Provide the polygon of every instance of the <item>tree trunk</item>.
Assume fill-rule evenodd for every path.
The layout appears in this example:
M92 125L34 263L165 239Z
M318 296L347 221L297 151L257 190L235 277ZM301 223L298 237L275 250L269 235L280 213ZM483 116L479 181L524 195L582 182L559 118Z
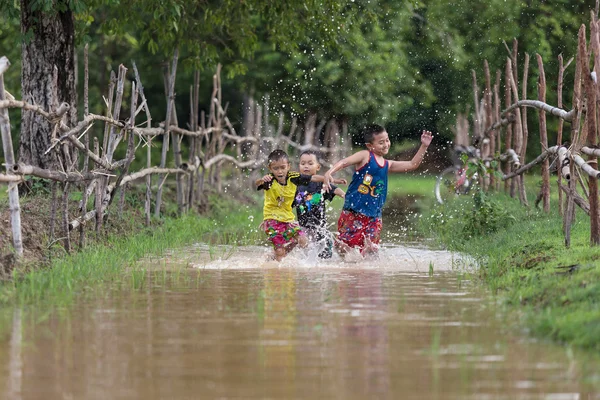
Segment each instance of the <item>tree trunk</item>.
M31 11L34 0L21 0L21 27L24 34L32 32L22 44L22 95L24 100L38 105L47 110L54 110L59 103L66 102L71 106L68 112L65 123L70 126L75 125L77 116L76 107L74 44L74 19L71 11L45 13L39 10ZM54 151L44 154L51 144L53 126L46 119L32 111L22 110L20 149L20 162L47 169L58 167L58 153ZM53 71L56 66L58 72L57 89L53 88ZM58 98L54 98L53 93L57 93Z

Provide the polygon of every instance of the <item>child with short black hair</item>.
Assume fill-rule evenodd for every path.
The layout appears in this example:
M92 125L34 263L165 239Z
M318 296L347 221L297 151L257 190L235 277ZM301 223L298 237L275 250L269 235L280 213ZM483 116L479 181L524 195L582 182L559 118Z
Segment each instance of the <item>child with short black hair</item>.
M399 173L412 171L418 168L424 157L426 151L432 140L432 134L428 131L423 131L421 137L421 145L417 152L410 161L399 161L387 160L383 157L389 152L391 143L384 127L377 125L371 125L364 128L362 132L367 150L362 150L341 160L325 173L324 188L331 189L332 174L341 169L351 166L355 168L351 182L346 193L344 207L338 221L338 240L335 245L343 256L350 248L358 248L363 255L377 253L382 225L382 209L386 200L387 192L388 173Z
M309 239L317 243L322 249L319 253L319 258L331 258L333 242L331 235L327 228L327 224L325 210L325 200L332 201L336 195L344 199L345 193L341 188L331 185L331 191L324 191L322 182L310 182L307 184L298 186L293 206L295 206L299 224L304 229L305 229ZM317 152L312 150L306 150L300 154L299 170L303 174L312 176L317 174L321 167ZM347 184L345 179L338 181L342 184Z

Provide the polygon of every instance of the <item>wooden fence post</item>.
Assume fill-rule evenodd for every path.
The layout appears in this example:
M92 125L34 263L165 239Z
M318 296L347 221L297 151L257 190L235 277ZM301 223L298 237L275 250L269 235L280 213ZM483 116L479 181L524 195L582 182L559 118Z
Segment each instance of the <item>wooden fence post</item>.
M505 108L509 107L511 103L511 92L512 88L510 83L511 79L511 63L510 58L507 58L505 65L505 85L504 98ZM512 149L513 123L509 123L506 128L505 143L505 150ZM506 180L504 186L505 192L509 192L510 196L514 198L514 193L511 189L512 184L510 180ZM511 172L512 167L510 162L505 162L504 174L507 175Z
M558 55L559 67L558 73L557 92L557 107L562 109L562 98L564 75L564 71L565 69L562 54ZM558 209L559 215L563 216L563 191L561 190L561 186L562 174L557 174L558 198ZM557 135L557 140L556 144L559 146L562 146L562 138L564 123L564 121L561 117L558 122ZM571 59L567 65L572 61L572 57ZM558 165L559 170L561 165Z
M178 59L178 49L175 49L172 62L172 66L168 83L167 108L164 129L163 144L161 157L160 168L165 168L169 145L170 128L173 110L173 104L175 79ZM156 196L155 209L154 213L156 218L160 218L160 211L162 199L162 191L163 181L165 178L163 175L159 175L159 185Z
M581 50L585 43L586 38L585 25L582 25L579 30L578 37L578 48L575 71L572 107L576 110L576 115L571 124L571 142L574 150L578 150L580 146L579 141L579 132L582 109L581 102L581 64L586 62L584 55ZM575 212L574 203L574 199L572 195L567 194L565 210L563 221L563 227L565 235L565 246L570 248L571 225L573 221ZM577 182L575 178L575 171L574 163L570 162L570 176L569 185L570 193L575 193Z
M588 122L587 138L586 142L588 147L595 148L598 141L597 138L597 77L592 77L589 64L589 58L590 52L586 51L586 58L582 65L583 66L584 82L586 94L586 118ZM588 180L590 215L590 244L595 246L600 244L600 220L598 200L598 183L597 178L589 176ZM600 72L596 69L600 66L599 58L600 45L598 37L598 29L594 14L592 14L590 38L590 48L595 54L596 73ZM597 157L594 155L588 155L588 163L592 168L597 169Z
M548 159L545 159L542 164L542 183L541 194L544 212L549 213L550 211L550 204L549 200L550 196L549 181L549 164ZM537 62L539 71L538 94L538 99L544 103L546 100L546 81L544 67L542 58L540 54L536 54ZM538 114L539 118L539 124L540 140L542 151L546 150L548 147L546 120L546 114L544 110L540 109Z
M9 183L9 207L11 215L11 224L13 240L13 245L18 258L23 257L23 246L21 232L20 204L17 183ZM11 174L10 170L15 163L14 153L11 135L9 115L5 107L0 110L0 129L2 140L5 162L5 166L7 174ZM0 58L0 101L5 100L5 91L3 75L10 65L8 58L4 56Z

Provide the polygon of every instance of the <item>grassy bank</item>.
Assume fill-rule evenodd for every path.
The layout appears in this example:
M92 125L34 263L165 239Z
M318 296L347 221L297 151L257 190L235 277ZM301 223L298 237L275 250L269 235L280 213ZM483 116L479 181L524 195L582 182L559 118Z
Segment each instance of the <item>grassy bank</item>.
M87 247L83 251L55 259L45 268L24 270L14 269L13 278L0 284L0 305L27 305L44 304L59 305L68 304L74 296L88 290L95 290L103 284L132 278L132 266L141 258L148 255L161 255L165 250L182 246L196 242L204 242L216 245L221 244L237 245L256 242L258 221L250 220L248 216L257 214L257 206L250 203L246 205L231 200L215 199L212 203L210 217L191 214L175 219L169 218L154 226L147 228L139 223L129 221L129 233L113 236L100 243Z
M579 209L572 232L570 249L565 247L562 229L562 218L558 215L556 198L552 202L552 212L548 215L534 208L534 198L529 198L530 208L521 207L518 200L502 194L485 196L464 196L449 204L432 207L420 222L420 229L426 234L435 238L446 247L473 255L480 261L481 267L478 277L510 310L517 311L521 319L520 324L528 329L533 336L600 351L600 247L589 247L589 218ZM533 197L537 192L531 188L529 192Z

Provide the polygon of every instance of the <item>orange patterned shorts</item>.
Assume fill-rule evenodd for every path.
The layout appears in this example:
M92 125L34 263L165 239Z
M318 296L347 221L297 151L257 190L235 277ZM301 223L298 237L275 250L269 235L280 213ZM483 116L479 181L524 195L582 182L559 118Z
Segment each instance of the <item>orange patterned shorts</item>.
M365 238L369 239L371 243L376 244L380 243L380 238L382 226L382 218L369 217L365 215L348 210L343 210L338 221L338 239L349 246L352 247L358 248L362 251L365 246Z
M271 219L263 220L261 227L268 236L268 240L272 242L274 248L286 247L290 251L297 243L297 237L306 235L296 220L288 223Z

